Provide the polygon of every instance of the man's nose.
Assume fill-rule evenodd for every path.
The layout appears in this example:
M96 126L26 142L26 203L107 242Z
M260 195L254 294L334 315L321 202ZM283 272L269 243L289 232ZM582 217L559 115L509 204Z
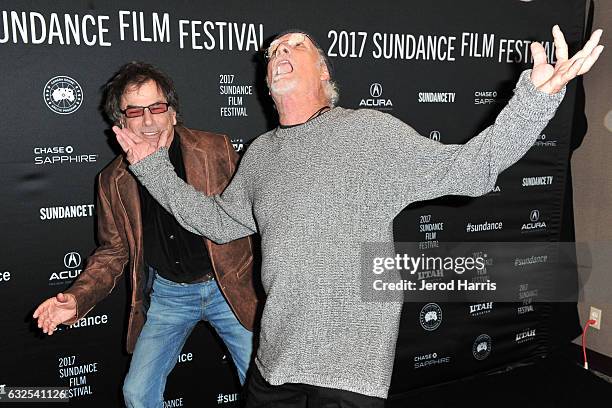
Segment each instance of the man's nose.
M150 125L153 123L153 119L152 114L148 108L145 108L143 112L143 121L145 125Z
M277 48L275 52L275 56L277 57L280 55L285 54L289 54L291 50L291 48L287 42L282 42Z

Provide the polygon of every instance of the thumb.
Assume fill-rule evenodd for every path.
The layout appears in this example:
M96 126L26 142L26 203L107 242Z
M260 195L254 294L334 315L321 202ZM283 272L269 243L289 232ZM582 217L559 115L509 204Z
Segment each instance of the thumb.
M530 47L533 60L533 67L537 67L541 65L547 65L547 56L544 47L538 42L536 41L531 43Z
M58 293L56 296L57 301L61 303L65 303L68 302L68 298L62 293Z

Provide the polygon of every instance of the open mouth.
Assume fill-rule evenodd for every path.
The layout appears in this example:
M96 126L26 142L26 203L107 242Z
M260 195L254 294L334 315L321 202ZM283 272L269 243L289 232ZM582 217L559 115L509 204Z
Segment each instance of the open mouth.
M150 137L155 136L159 134L159 131L142 131L142 134L145 136Z
M275 77L278 76L287 74L292 72L293 71L293 67L291 63L287 60L281 60L276 66L274 73Z

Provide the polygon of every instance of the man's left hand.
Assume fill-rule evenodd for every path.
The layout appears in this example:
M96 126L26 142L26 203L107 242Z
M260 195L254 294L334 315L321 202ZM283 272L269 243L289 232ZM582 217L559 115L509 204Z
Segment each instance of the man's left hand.
M552 30L555 48L556 64L553 66L547 63L547 57L543 46L538 42L531 43L531 52L533 57L534 63L531 74L531 80L537 89L548 94L554 94L558 92L572 79L589 71L603 50L604 45L598 45L603 31L602 29L595 30L581 51L576 53L572 58L568 59L568 47L563 34L557 24Z

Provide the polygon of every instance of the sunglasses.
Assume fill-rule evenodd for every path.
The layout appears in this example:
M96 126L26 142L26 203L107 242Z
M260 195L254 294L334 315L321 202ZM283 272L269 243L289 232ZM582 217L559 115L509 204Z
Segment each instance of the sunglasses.
M148 109L151 114L159 114L167 112L171 104L164 102L157 102L145 107L139 106L129 106L125 109L119 111L123 114L128 118L133 118L143 116L145 109Z

